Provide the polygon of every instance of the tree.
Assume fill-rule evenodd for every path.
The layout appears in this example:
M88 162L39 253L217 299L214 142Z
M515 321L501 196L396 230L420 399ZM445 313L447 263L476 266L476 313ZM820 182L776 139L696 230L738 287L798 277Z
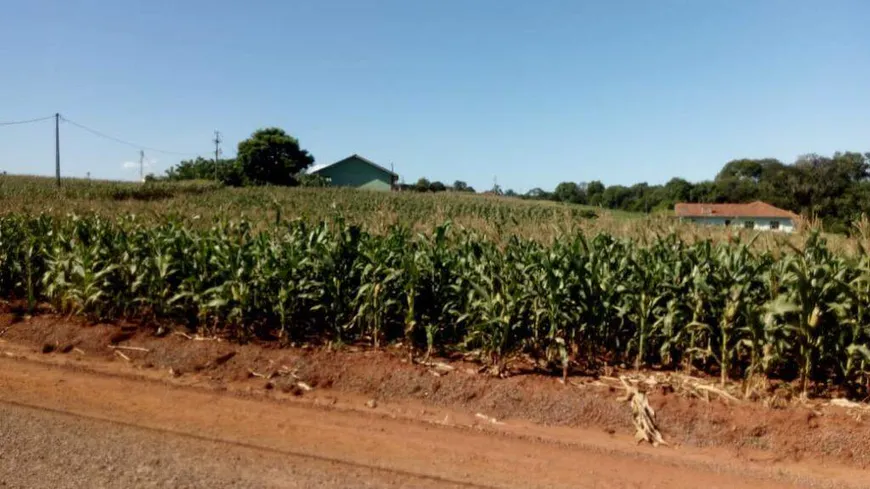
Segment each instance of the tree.
M524 196L526 198L536 200L549 200L552 198L552 194L538 187L535 187L527 192Z
M596 195L600 195L604 193L605 187L602 182L595 180L597 181L592 181L586 184L586 189L587 195L591 196Z
M309 174L304 172L296 175L297 180L299 185L303 187L313 187L317 188L328 187L330 183L329 179L319 174Z
M466 182L458 180L457 180L453 183L452 187L454 191L464 192L468 192L470 188Z
M429 190L433 192L442 192L446 190L446 186L441 182L439 181L434 181L436 182L432 182L429 186Z
M651 188L645 181L634 185L630 187L628 195L624 201L617 208L626 209L637 212L648 212L656 205L651 199L653 192Z
M699 203L715 203L719 201L717 187L713 181L702 181L694 185L690 192L690 196L689 201Z
M586 189L587 203L591 205L602 205L602 197L605 191L605 187L602 182L596 180L590 182L586 185Z
M166 170L166 179L170 181L195 180L217 180L227 185L239 186L243 184L243 179L240 172L236 166L235 160L231 159L222 159L218 161L216 166L214 160L197 157L196 159L190 160L184 160Z
M762 160L744 159L739 160L733 160L727 163L717 175L715 180L733 180L731 179L742 180L747 179L757 183L763 172L763 167Z
M581 204L586 202L586 195L576 183L572 182L562 182L554 189L553 196L554 200L569 203Z
M618 185L607 187L601 195L601 205L607 208L614 209L626 209L625 204L631 200L632 194L632 190L624 186Z
M415 190L419 192L426 192L430 191L431 185L430 181L422 176L415 185Z
M728 202L750 202L758 199L758 186L754 180L750 179L735 177L724 179L717 179L714 183L716 186L721 201Z
M518 194L512 189L508 189L504 194L505 196L510 197L516 197Z
M250 138L240 142L238 146L236 162L246 182L255 185L262 185L267 184L292 186L298 183L296 175L313 164L315 159L306 151L300 148L298 140L289 135L282 129L272 127L255 131Z
M216 174L214 160L206 159L198 156L195 160L183 160L176 165L166 170L166 179L172 181L202 179L215 179Z
M663 198L670 201L671 206L678 202L686 202L690 200L693 186L691 183L684 179L680 178L673 178L667 182L664 187L664 194Z

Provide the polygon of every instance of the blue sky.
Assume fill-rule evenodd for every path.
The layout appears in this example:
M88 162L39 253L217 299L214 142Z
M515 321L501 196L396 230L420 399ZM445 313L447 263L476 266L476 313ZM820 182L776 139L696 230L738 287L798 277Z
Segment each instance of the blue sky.
M712 177L727 160L742 157L775 157L788 161L805 152L828 154L838 150L870 151L870 2L863 0L634 0L468 0L148 1L5 0L0 18L0 122L60 113L71 120L135 143L178 152L210 154L213 130L223 131L226 155L233 155L237 143L259 127L278 126L293 134L323 164L357 153L397 170L408 183L422 176L448 183L460 178L480 189L491 187L494 176L504 189L552 188L560 181L602 180L605 184L662 183L677 175L694 181ZM139 172L123 165L138 160L138 149L104 140L67 124L62 125L62 166L65 175L134 179ZM54 166L53 123L0 127L0 169L13 173L52 174ZM152 171L160 173L180 158L146 150Z

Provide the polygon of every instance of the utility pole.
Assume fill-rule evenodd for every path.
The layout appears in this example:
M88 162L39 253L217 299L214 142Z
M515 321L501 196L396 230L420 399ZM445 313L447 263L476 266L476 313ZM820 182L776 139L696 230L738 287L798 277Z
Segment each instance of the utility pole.
M60 160L59 135L59 124L60 114L56 113L55 115L56 129L55 133L56 137L56 182L58 187L62 186L61 185Z
M220 152L221 135L219 131L215 130L214 135L215 133L215 138L213 141L215 145L215 156L214 160L215 164L215 181L219 180L218 175L218 168Z
M140 149L140 157L139 161L140 171L140 181L144 181L144 151Z

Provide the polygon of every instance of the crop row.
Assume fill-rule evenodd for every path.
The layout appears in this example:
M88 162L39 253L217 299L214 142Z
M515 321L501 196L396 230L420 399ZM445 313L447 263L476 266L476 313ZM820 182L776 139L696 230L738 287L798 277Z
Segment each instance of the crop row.
M25 301L30 307L47 301L60 312L84 315L94 319L134 318L147 322L171 322L242 338L276 336L286 341L372 342L375 346L398 340L421 351L476 351L483 362L500 370L520 354L528 355L543 368L566 371L575 365L588 370L610 365L699 370L728 379L747 379L757 375L798 380L804 390L842 389L856 396L866 391L870 358L870 254L847 256L832 253L819 235L810 236L802 247L789 247L773 252L758 250L745 242L683 241L669 234L643 244L602 234L590 238L570 233L550 244L514 237L494 242L473 231L446 224L420 235L398 225L376 235L339 220L314 224L296 220L262 231L245 222L215 222L214 226L192 228L174 220L141 222L134 217L117 218L8 215L0 218L0 297Z

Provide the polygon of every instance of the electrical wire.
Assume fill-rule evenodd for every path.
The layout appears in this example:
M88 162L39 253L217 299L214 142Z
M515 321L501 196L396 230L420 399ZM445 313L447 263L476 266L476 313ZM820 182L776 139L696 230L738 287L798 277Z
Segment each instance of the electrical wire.
M198 153L187 153L163 150L156 148L141 145L112 136L86 126L71 120L65 117L61 116L61 120L97 136L138 149L170 155L181 156L198 156Z
M54 118L54 114L49 116L45 117L26 120L16 121L0 122L0 126L4 126L24 124L33 123L42 121Z

